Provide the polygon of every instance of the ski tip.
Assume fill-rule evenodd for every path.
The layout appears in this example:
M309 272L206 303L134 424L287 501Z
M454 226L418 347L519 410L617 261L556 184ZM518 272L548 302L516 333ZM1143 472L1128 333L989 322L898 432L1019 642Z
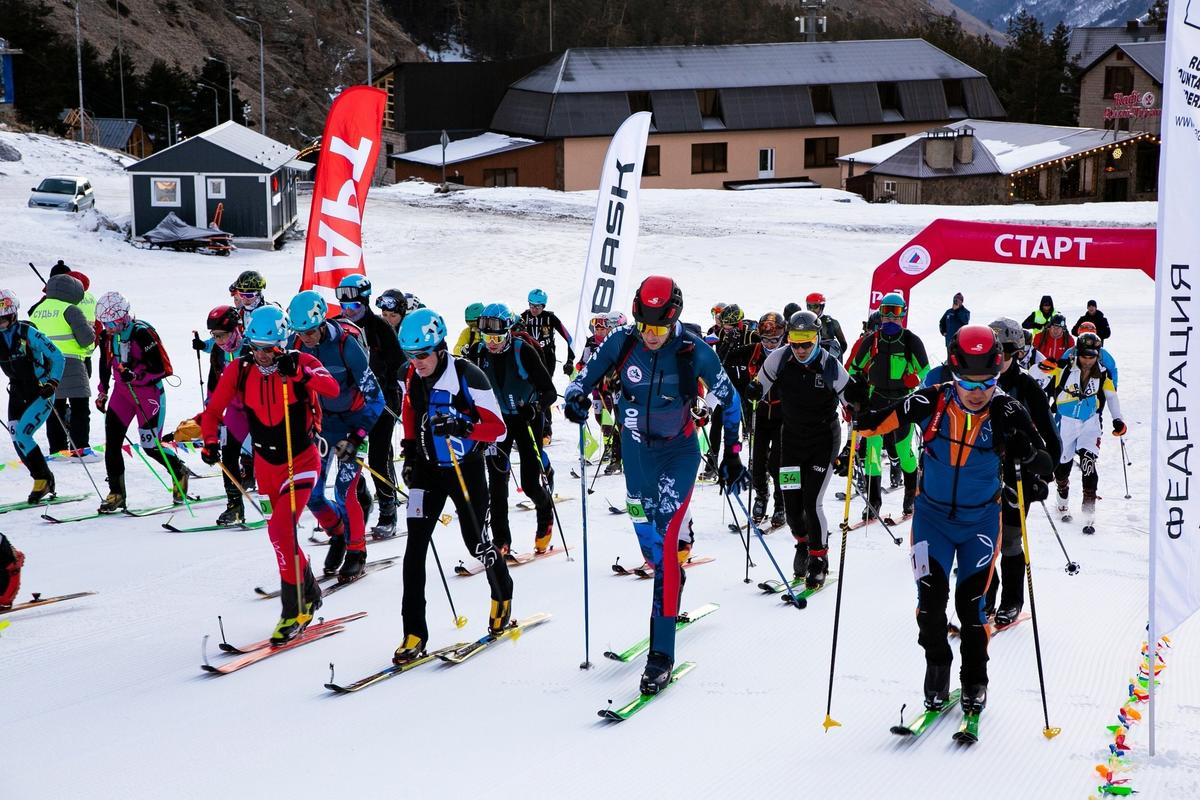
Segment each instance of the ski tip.
M826 733L832 728L836 727L840 727L843 725L841 723L835 720L828 714L822 724Z

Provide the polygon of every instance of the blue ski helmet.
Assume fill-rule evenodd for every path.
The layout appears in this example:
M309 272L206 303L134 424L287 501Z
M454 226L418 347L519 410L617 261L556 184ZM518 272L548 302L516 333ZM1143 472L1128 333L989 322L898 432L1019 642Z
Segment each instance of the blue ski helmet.
M907 305L903 296L897 292L891 292L886 294L881 298L879 308L881 315L885 317L900 318L906 316L907 310Z
M540 289L533 289L528 296L528 301L530 305L538 305L545 306L548 300L548 296L546 292Z
M372 288L370 280L364 275L358 274L353 274L345 277L340 281L335 291L335 297L340 302L357 302L366 303L371 295Z
M479 317L479 329L481 333L495 335L507 333L511 329L513 314L505 304L493 303L485 307Z
M406 353L427 354L443 345L447 334L447 330L443 318L436 312L426 307L408 313L403 319L398 334L398 340L401 347Z
M288 335L287 325L284 312L276 306L270 305L258 308L250 314L244 333L244 338L253 345L272 345L283 347L287 341Z
M288 327L294 332L299 333L308 331L318 328L326 319L328 308L326 301L319 293L313 290L306 290L298 294L289 302L286 317Z
M480 302L476 302L467 306L464 313L465 321L469 323L478 320L485 308L484 304Z

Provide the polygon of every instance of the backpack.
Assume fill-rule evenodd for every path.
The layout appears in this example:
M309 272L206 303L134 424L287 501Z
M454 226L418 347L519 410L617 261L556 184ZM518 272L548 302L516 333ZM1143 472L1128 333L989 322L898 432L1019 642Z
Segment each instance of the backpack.
M155 344L161 359L164 372L163 378L174 375L173 368L168 354L156 329L148 324L140 320L134 320L132 324L131 339L134 332L139 330L146 334Z

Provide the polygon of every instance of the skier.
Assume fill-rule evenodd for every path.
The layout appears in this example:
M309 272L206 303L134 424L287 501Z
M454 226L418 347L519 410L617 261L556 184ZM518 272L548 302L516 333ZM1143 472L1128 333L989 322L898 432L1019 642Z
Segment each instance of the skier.
M467 306L464 312L465 327L460 334L454 346L454 354L465 357L470 352L474 350L476 345L481 342L478 323L479 317L485 307L482 302L474 302Z
M11 609L20 587L20 573L25 560L24 554L13 547L10 541L4 534L0 532L0 611L6 611Z
M602 471L605 476L622 472L621 439L616 422L616 399L620 389L620 379L617 371L612 371L601 378L591 396L594 407L594 416L601 430L604 444L604 457L608 462ZM614 330L628 324L623 312L612 311L594 316L588 324L592 337L584 343L576 369L580 369L591 360L607 336Z
M1082 512L1084 533L1094 533L1095 500L1098 483L1097 461L1102 438L1101 413L1107 409L1112 417L1112 432L1114 436L1123 436L1127 429L1123 421L1117 392L1111 376L1098 361L1102 342L1096 334L1084 333L1079 337L1074 360L1062 369L1050 389L1050 396L1055 403L1062 448L1059 464L1055 472L1058 494L1057 508L1064 521L1069 521L1069 478L1075 456L1079 456L1083 489Z
M483 454L487 444L503 439L507 432L497 401L486 376L478 367L447 352L445 324L441 316L429 308L409 312L401 326L399 341L410 364L406 377L403 414L404 481L410 488L407 518L408 535L404 559L402 612L405 635L392 660L401 665L423 656L429 636L425 612L425 563L434 528L447 500L452 500L459 518L462 537L468 551L485 566L491 594L488 634L499 635L510 623L513 585L503 556L481 527L489 504Z
M1074 339L1066 330L1066 322L1064 316L1056 313L1051 318L1046 326L1041 332L1034 335L1033 345L1047 365L1044 369L1051 372L1057 368L1057 362L1067 350L1074 346Z
M1056 313L1053 300L1050 295L1043 295L1037 309L1029 314L1022 323L1021 327L1030 331L1034 334L1040 333Z
M397 289L387 289L376 298L375 305L380 310L379 315L392 328L394 332L398 332L400 325L407 310L404 294Z
M0 369L9 380L8 393L8 428L19 458L33 479L33 487L27 499L28 504L35 504L55 494L55 479L34 436L50 415L54 397L65 369L65 358L51 340L28 321L18 321L19 300L12 290L0 288Z
M744 403L743 391L748 382L747 365L748 352L744 348L757 342L758 337L752 326L746 323L743 311L737 303L726 305L719 317L720 329L719 338L715 345L715 351L723 370ZM718 477L718 455L721 451L723 430L730 429L734 431L734 441L741 441L741 427L730 428L725 420L724 404L712 410L709 447L705 469L699 479L704 482L716 481ZM739 410L739 419L746 417L748 410L744 404ZM736 358L732 355L736 350L739 354Z
M268 304L263 294L266 288L266 280L259 272L252 270L246 270L239 274L236 280L230 284L229 289L234 306L238 311L241 317L240 322L245 330L249 315L255 310Z
M925 346L916 334L902 326L907 313L906 302L900 294L894 292L883 296L878 309L882 323L880 329L864 336L846 368L852 377L861 377L869 386L868 408L876 410L890 406L919 386L929 367ZM888 431L896 448L904 486L902 513L906 516L913 514L917 485L916 426L907 423ZM869 507L862 512L864 521L881 510L882 451L885 445L884 437L872 435L866 438L865 472L868 477L868 493Z
M960 619L962 707L966 713L979 713L986 706L988 645L984 603L1000 540L1001 465L1004 458L1019 462L1030 475L1048 475L1052 463L1020 401L995 391L1002 360L1002 349L990 327L968 324L952 339L948 361L955 383L922 389L890 406L862 411L853 422L863 435L877 436L916 424L923 429L922 477L913 520L911 558L917 580L919 641L927 658L924 688L926 709L940 709L948 699L953 655L947 639L949 576L957 559L955 607Z
M122 447L130 422L137 421L140 447L144 455L166 467L172 480L172 501L177 504L183 503L190 474L175 453L164 449L161 438L165 415L165 394L163 380L173 374L170 359L155 328L145 321L134 318L129 302L120 293L113 291L101 296L97 302L97 321L104 327L99 345L100 353L99 389L95 403L98 410L105 414L105 461L109 492L97 511L103 514L117 513L126 507L125 470ZM110 385L114 378L116 384L110 395Z
M683 293L670 277L650 276L643 281L634 296L632 315L636 325L612 332L566 390L563 410L569 421L584 424L591 405L588 395L611 370L620 370L622 386L619 410L628 507L643 556L655 568L648 661L640 683L642 694L656 694L669 683L675 655L675 628L685 576L678 560L688 555L680 541L700 459L692 413L699 379L708 387L708 405L721 404L727 434L721 472L726 489L736 493L749 480L739 454L740 398L713 351L679 322L683 306Z
M478 319L481 341L467 357L483 371L496 397L508 433L491 448L486 458L490 491L490 519L495 545L506 556L513 546L509 523L508 486L512 450L515 444L520 460L520 484L525 495L533 502L536 512L535 553L548 552L553 534L553 511L551 498L543 481L543 463L539 445L542 437L543 411L554 403L558 396L551 378L535 348L512 334L512 315L507 306L497 303L486 306Z
M1101 346L1099 353L1099 360L1101 365L1109 374L1112 379L1115 388L1119 389L1118 370L1116 361L1109 350ZM1095 324L1091 322L1082 322L1079 326L1079 334L1090 333L1099 335ZM1064 366L1075 358L1075 347L1073 346L1065 352L1059 361L1059 367Z
M30 308L29 319L58 349L65 358L63 374L56 393L54 407L58 417L51 415L45 424L50 453L56 453L68 449L84 452L90 445L90 357L95 348L95 299L85 289L83 282L74 276L64 264L61 269L56 264L46 284L45 296ZM60 420L68 425L69 430L64 429Z
M839 322L831 316L825 313L826 301L825 295L820 292L813 292L806 296L806 309L817 316L821 324L821 335L819 344L821 348L834 357L840 359L847 350L847 342ZM791 319L798 307L789 316L785 307L785 323Z
M369 364L368 355L356 326L344 320L327 321L328 305L318 292L308 289L292 297L286 313L288 328L295 336L293 342L296 349L317 358L337 383L339 390L336 395L321 397L322 435L328 446L321 463L319 476L306 505L331 538L324 565L325 575L337 574L338 583L348 583L362 576L367 556L365 534L366 513L359 496L362 469L357 457L358 448L366 439L384 408L383 392ZM337 461L333 503L326 498L325 489L329 468Z
M352 274L343 278L334 292L345 317L360 328L365 336L370 367L381 388L385 405L368 434L368 463L372 470L379 515L376 524L372 529L372 537L378 541L396 536L397 497L395 488L397 481L393 466L392 437L396 420L400 412L400 372L404 359L394 330L389 323L370 310L371 283L363 274Z
M296 525L322 468L314 436L321 422L317 397L332 398L339 394L339 384L314 356L286 348L288 336L284 313L276 306L267 306L250 313L244 334L249 346L249 355L242 355L224 370L200 418L204 445L200 456L205 463L216 464L222 457L218 431L228 406L238 400L243 405L251 432L258 485L268 498L272 512L266 528L275 552L281 585L281 617L270 637L272 645L283 645L302 633L322 603L321 592L304 552L297 547ZM301 577L302 590L297 591L297 571Z
M939 330L942 334L947 348L958 330L970 322L970 311L965 307L963 293L957 292L952 299L952 306L944 312L939 322Z
M718 302L711 307L711 314L713 323L705 333L705 341L711 344L715 344L722 332L721 315L728 304L724 302Z
M786 519L796 543L793 570L795 578L805 578L806 587L812 589L823 586L828 573L828 527L822 507L824 493L833 472L832 463L840 448L841 426L838 414L839 400L851 393L859 400L865 400L865 391L860 390L836 357L819 344L823 326L814 311L797 311L787 323L788 345L772 351L747 389L749 398L777 397L777 408L774 413L782 421L781 452L776 465L783 488Z
M1093 325L1093 330L1103 342L1111 338L1111 327L1105 315L1098 308L1096 300L1090 298L1087 302L1085 313L1081 315L1071 330L1072 335L1076 336L1085 331L1083 325L1088 324Z
M567 342L567 352L562 371L567 377L571 376L575 359L572 339L570 334L554 312L546 310L547 293L540 289L532 289L528 295L529 308L521 313L520 318L523 325L542 349L542 357L548 373L553 375L556 367L555 332ZM552 424L551 407L547 406L543 411L545 419L543 441L543 447L549 445L552 439Z
M786 516L779 478L782 418L780 413L778 393L765 393L757 397L747 389L744 395L752 410L750 467L754 496L751 512L752 519L759 524L766 518L769 499L773 496L772 530L785 524ZM757 342L731 352L730 362L747 364L748 388L770 355L781 347L788 325L778 312L768 312L759 319L757 326L759 338ZM768 473L773 492L768 492Z

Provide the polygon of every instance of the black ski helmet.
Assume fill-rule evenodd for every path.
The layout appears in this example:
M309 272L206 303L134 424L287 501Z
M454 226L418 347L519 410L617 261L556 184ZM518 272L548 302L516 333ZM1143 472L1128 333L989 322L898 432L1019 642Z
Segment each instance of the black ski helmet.
M794 313L788 321L788 331L810 331L820 333L821 327L820 321L816 314L810 311L802 310Z
M735 326L744 319L744 312L737 303L727 305L722 311L720 315L719 321L721 325L728 325Z
M233 292L237 291L244 292L261 292L265 290L266 286L265 278L258 272L253 270L247 270L242 272L230 286L228 291Z
M1076 342L1076 352L1078 356L1097 357L1103 344L1097 334L1088 332L1090 333L1081 333Z

